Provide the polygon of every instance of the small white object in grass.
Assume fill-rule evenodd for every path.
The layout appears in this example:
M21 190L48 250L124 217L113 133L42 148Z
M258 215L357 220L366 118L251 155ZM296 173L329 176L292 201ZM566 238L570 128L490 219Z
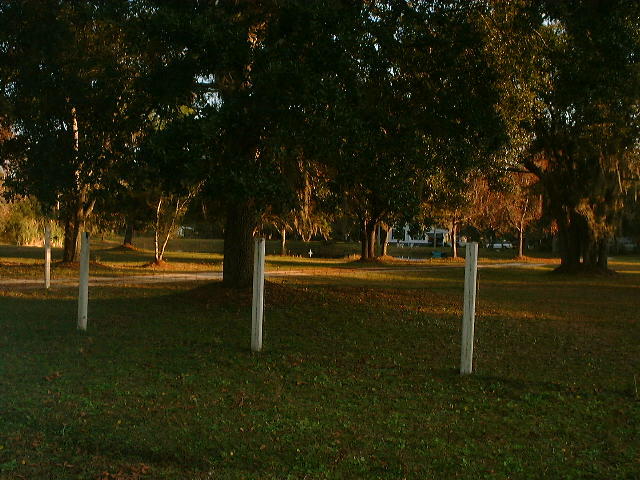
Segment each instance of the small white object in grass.
M308 253L310 258L312 257L313 253L311 249L310 249Z

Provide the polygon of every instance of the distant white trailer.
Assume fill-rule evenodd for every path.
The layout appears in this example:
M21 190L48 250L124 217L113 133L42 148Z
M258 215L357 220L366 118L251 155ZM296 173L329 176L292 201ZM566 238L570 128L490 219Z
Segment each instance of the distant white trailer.
M410 229L408 225L405 225L400 234L398 226L392 229L390 243L395 243L399 245L413 246L415 245L430 246L434 246L436 247L445 245L448 242L450 242L450 233L448 229L432 227L423 231L419 234L415 236L411 236L409 232Z

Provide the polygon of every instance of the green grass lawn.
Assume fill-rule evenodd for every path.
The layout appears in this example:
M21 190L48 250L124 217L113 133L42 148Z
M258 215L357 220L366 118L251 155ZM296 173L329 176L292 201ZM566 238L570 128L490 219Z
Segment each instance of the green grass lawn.
M124 249L116 239L103 239L95 238L91 240L91 261L90 276L95 277L108 277L134 275L147 275L174 272L222 271L223 241L214 239L172 239L165 255L166 262L161 266L150 265L154 257L152 238L141 237L137 239L135 250ZM289 241L289 256L279 256L279 241L270 239L266 245L268 269L315 269L328 267L367 268L370 264L358 262L359 244L346 242L323 243L318 241L311 242ZM17 247L12 245L0 244L0 278L44 279L44 255L42 247ZM449 252L449 248L415 247L404 247L390 246L389 252L399 263L419 261L435 265L447 264L463 261L449 258L432 259L432 251ZM62 264L62 248L53 248L52 253L51 279L78 278L78 265ZM485 263L513 262L516 250L500 250L481 249L480 261ZM537 252L532 261L549 262L555 261ZM465 251L462 247L459 254L464 257ZM313 253L312 258L307 254L310 249Z
M634 479L640 477L640 258L627 257L613 264L618 275L576 278L550 273L550 267L480 270L474 375L459 377L462 269L391 266L392 270L317 269L312 276L279 278L267 284L263 353L250 353L250 292L233 292L213 284L140 285L133 288L94 287L90 292L88 333L75 331L76 289L0 289L0 479L421 479L480 478L503 479Z

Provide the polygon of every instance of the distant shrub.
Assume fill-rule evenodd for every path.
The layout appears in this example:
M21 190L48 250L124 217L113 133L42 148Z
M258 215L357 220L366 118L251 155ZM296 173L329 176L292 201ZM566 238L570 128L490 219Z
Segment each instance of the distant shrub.
M8 203L9 209L8 215L5 218L2 233L4 240L17 245L30 245L35 244L42 240L42 230L40 220L41 217L39 205L33 199L27 198L22 198Z
M38 202L31 198L27 197L17 199L10 202L0 202L0 240L20 246L35 245L42 245L44 236L44 220ZM63 238L63 229L55 222L51 222L51 236L53 245L61 245Z
M0 195L0 237L2 236L2 232L4 232L5 226L8 218L10 214L10 206Z

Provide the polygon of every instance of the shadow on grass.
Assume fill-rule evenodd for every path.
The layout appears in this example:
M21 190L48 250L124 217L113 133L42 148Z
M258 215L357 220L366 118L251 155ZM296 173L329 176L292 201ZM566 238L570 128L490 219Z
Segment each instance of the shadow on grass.
M265 350L259 355L249 353L251 292L227 290L220 283L91 288L87 333L75 331L75 290L6 291L0 299L0 360L2 385L0 429L4 434L0 463L18 478L97 478L105 472L123 476L141 464L151 467L150 478L207 478L211 471L223 478L299 478L305 475L315 478L482 478L486 473L506 479L516 468L523 478L533 478L545 467L551 478L587 477L610 478L636 469L638 411L630 386L638 365L638 295L638 277L620 275L603 285L591 280L575 283L550 280L546 272L482 272L476 341L476 374L464 378L457 375L462 284L436 270L419 279L383 278L327 281L319 286L304 278L266 282ZM594 322L607 311L613 319ZM467 464L449 462L453 458L466 458Z
M8 259L17 263L22 263L26 260L35 260L44 261L44 249L41 247L21 247L10 245L0 245L0 258ZM52 260L61 260L63 256L63 252L61 248L52 248Z

